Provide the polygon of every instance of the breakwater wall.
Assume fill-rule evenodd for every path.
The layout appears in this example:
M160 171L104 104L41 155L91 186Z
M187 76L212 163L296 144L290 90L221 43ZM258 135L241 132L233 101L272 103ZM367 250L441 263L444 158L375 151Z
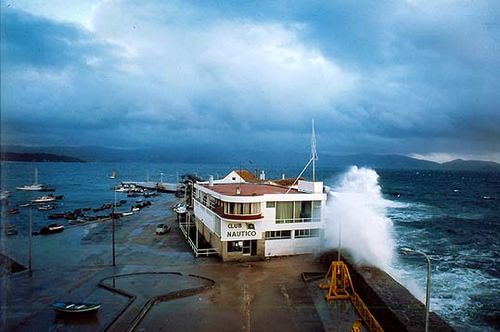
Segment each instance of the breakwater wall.
M404 287L385 272L375 267L356 266L350 263L348 257L342 257L342 260L346 263L349 268L350 275L355 289L385 331L399 331L420 332L425 330L425 305L418 300ZM432 311L429 316L429 331L455 331L444 320ZM336 260L336 253L330 253L322 257L322 261L326 264L330 264L332 260Z

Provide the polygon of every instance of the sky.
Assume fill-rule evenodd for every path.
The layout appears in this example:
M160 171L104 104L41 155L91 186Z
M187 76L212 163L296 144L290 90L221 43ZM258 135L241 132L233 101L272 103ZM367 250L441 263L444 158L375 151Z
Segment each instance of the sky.
M401 154L438 161L460 158L500 161L500 1L225 1L37 1L1 1L1 144L41 146L100 146L122 148L155 147L167 150L214 151L253 151L308 152L310 143L311 119L315 121L318 152L333 155L363 153Z

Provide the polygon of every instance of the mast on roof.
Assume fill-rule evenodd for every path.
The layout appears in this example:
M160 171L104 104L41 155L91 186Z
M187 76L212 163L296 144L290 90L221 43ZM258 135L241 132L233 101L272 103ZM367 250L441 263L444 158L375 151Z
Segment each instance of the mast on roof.
M311 156L308 162L297 177L296 178L294 182L289 187L285 194L288 194L289 192L292 188L298 181L304 172L309 166L312 162L312 180L314 183L316 179L315 170L316 162L318 159L316 148L316 141L314 125L314 119L312 119L312 127L311 148Z
M316 174L315 176L316 170L316 162L318 159L316 148L316 139L315 134L314 119L312 119L312 129L311 146L311 150L312 170L312 181L314 182L316 179Z

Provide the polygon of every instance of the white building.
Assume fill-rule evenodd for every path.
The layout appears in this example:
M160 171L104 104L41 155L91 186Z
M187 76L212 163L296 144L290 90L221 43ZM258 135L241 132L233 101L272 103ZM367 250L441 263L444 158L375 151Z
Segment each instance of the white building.
M195 222L198 233L205 238L224 260L236 260L253 259L274 256L311 253L319 250L324 224L321 217L326 201L327 195L323 191L323 183L298 180L298 185L293 188L267 183L258 179L249 172L233 171L223 179L206 183L195 183L192 203L194 215L190 219L191 223Z

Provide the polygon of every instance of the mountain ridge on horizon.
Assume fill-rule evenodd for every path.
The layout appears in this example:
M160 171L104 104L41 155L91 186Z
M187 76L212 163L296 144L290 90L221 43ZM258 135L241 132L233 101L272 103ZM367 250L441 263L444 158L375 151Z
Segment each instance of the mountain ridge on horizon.
M236 152L228 151L173 151L148 148L140 149L126 149L90 146L80 147L66 147L56 146L44 147L22 146L1 146L3 161L6 153L27 154L52 154L56 156L70 157L92 162L124 162L131 161L195 163L232 163L236 165L244 160L253 165L252 159L257 163L272 164L276 162L282 163L283 160L291 160L288 152L270 152L240 151ZM385 154L363 153L340 155L335 155L327 153L320 153L320 165L331 164L325 167L345 168L354 165L381 169L452 170L500 171L500 163L492 161L457 159L443 163L396 154ZM294 154L293 164L300 164L309 159L307 152L302 154Z

